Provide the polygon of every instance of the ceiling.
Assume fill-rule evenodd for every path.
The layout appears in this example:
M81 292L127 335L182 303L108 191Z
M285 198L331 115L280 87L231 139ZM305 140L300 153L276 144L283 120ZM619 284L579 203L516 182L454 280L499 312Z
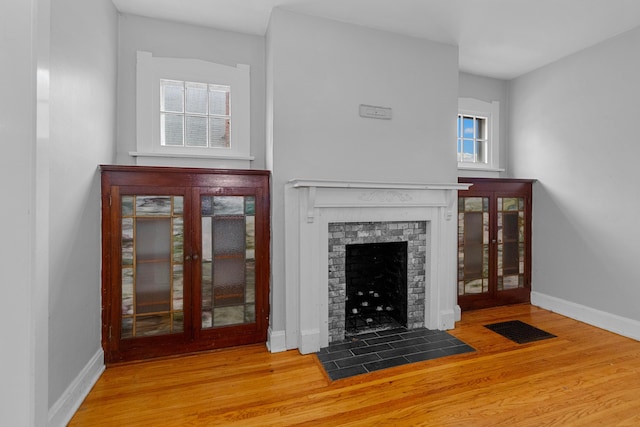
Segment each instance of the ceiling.
M265 35L271 11L275 7L363 26L459 46L459 68L465 72L502 79L511 79L633 28L640 26L640 1L636 0L112 0L116 7L121 12L259 35Z

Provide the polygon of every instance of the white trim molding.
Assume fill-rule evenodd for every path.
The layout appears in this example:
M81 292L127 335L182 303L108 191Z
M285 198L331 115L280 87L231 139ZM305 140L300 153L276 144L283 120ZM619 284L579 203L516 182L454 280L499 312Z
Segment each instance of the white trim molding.
M565 316L591 325L620 335L640 341L640 321L627 318L555 297L537 292L531 291L531 304L557 313Z
M454 215L457 204L457 191L467 189L471 184L432 184L313 180L294 179L285 184L285 243L286 335L287 348L298 348L302 354L313 353L328 345L328 223L342 222L427 221L430 225L430 271L426 272L427 284L425 295L425 327L433 329L452 329L460 311L457 306L457 222Z
M66 426L100 377L105 369L103 348L100 348L59 398L52 406L49 410L48 419L48 426L59 427Z

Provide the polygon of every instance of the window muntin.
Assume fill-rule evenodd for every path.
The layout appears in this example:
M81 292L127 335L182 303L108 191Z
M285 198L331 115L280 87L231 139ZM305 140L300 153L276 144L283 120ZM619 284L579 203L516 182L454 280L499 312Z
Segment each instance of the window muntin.
M230 105L231 93L231 87L227 85L160 79L160 137L162 146L189 147L228 148L231 144L231 109Z
M488 118L484 117L465 114L458 114L457 125L457 158L459 163L479 163L486 164L488 161Z

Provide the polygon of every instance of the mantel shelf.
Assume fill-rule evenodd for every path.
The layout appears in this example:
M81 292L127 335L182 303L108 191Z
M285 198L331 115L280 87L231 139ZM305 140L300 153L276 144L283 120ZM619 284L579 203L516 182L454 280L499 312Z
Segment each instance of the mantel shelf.
M385 189L408 190L466 190L473 184L463 183L401 183L385 182L363 181L349 181L327 180L293 179L288 182L293 188L343 188L366 189Z

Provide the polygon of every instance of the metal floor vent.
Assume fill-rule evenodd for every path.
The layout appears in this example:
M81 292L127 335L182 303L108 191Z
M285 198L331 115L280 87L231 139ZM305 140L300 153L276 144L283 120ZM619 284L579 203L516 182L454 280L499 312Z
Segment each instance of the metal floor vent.
M556 337L556 336L518 320L514 320L512 321L508 321L485 325L485 327L517 343L522 344Z

